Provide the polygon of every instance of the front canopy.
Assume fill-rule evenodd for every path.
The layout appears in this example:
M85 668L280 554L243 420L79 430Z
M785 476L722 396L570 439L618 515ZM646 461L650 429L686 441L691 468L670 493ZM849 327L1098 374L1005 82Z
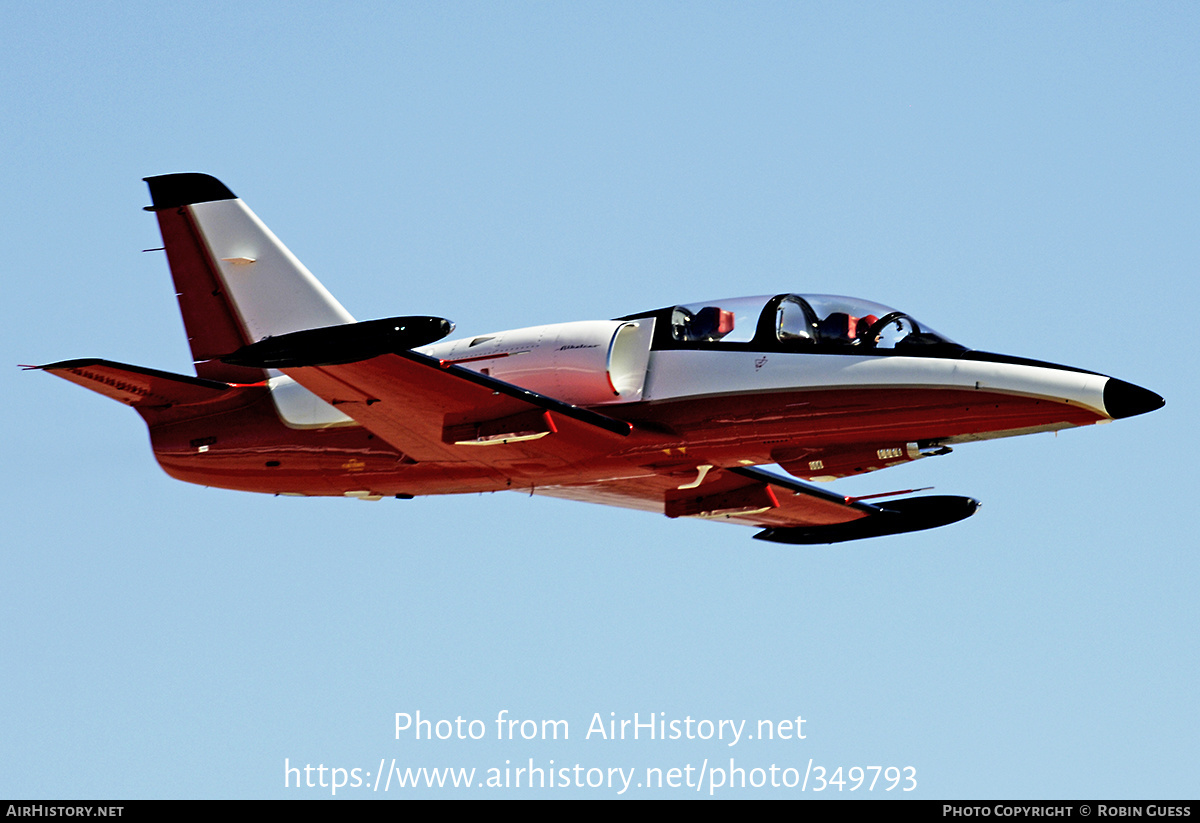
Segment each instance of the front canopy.
M742 297L677 306L669 310L670 335L667 344L728 346L754 344L763 348L797 350L841 350L910 352L933 345L958 345L905 313L874 302L845 296L783 294L774 296Z

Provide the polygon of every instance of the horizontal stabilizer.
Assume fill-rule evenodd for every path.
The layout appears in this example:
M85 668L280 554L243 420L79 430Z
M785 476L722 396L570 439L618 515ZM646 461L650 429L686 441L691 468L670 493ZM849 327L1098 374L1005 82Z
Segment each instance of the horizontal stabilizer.
M232 387L225 383L181 375L99 359L76 359L36 367L130 406L191 404L207 402L230 391Z
M76 359L35 367L134 408L149 422L162 422L181 414L171 410L182 409L184 415L196 415L198 406L215 405L224 408L242 404L267 392L265 385L235 386L220 382L99 359Z

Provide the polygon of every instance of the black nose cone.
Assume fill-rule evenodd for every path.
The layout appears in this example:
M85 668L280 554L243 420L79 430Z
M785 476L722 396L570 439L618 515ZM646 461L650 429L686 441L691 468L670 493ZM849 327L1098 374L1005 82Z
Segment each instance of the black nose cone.
M1104 388L1103 398L1106 411L1111 418L1118 419L1140 415L1161 408L1165 403L1163 398L1150 390L1110 377Z

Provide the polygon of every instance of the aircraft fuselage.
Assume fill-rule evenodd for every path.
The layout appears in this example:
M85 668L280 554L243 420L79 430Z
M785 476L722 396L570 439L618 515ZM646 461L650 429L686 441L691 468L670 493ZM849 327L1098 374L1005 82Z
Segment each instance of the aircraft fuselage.
M824 482L946 453L958 443L1095 424L1151 411L1164 403L1154 392L1086 370L967 349L901 311L860 299L834 295L785 293L670 306L615 319L561 323L447 340L454 324L442 317L408 316L357 322L238 197L211 176L190 173L147 178L195 365L194 377L101 360L65 360L41 368L134 408L146 420L157 460L170 476L202 485L283 495L377 498L513 490L661 512L667 516L723 519L764 529L755 537L781 543L837 542L937 527L972 515L979 503L969 497L927 496L867 504L757 467L776 463L794 478Z

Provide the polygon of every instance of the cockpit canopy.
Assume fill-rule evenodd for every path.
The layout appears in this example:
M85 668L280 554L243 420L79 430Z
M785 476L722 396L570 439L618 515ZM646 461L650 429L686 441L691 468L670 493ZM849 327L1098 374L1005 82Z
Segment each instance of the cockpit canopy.
M677 306L660 312L669 316L669 334L659 337L660 347L689 347L711 344L717 347L755 344L755 348L783 350L867 351L916 353L930 347L962 347L905 313L874 302L845 296L784 294L773 296L744 297Z

